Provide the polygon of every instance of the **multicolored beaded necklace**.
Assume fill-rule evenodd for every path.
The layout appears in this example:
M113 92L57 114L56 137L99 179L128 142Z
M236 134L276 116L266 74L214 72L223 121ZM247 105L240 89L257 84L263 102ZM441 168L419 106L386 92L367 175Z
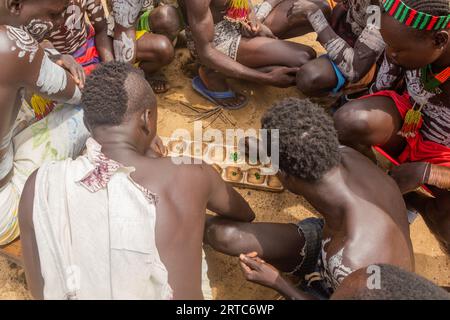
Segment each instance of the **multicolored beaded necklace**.
M445 30L450 28L450 15L440 16L436 16L413 9L406 4L401 0L382 0L382 4L384 8L385 12L401 23L414 29L432 31ZM421 69L421 79L425 89L431 93L438 94L442 92L439 87L450 79L450 67L448 67L436 75L432 71L431 64ZM407 112L403 126L399 133L402 136L406 138L414 138L423 124L422 113L423 105L417 107L417 103Z
M249 16L252 10L250 0L229 0L229 3L227 12L224 18L232 22L244 24L248 24L249 20Z

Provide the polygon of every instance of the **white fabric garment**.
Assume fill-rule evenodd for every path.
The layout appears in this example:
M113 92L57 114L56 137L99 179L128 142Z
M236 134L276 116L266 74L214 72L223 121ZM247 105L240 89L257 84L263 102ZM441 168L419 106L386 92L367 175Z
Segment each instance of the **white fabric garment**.
M74 160L46 163L39 169L36 184L33 218L41 266L41 270L44 281L44 299L172 299L172 291L168 282L168 273L160 258L155 241L156 210L155 205L156 197L133 182L129 175L134 169L123 167L116 162L105 158L100 152L101 148L92 138L87 141L87 155Z

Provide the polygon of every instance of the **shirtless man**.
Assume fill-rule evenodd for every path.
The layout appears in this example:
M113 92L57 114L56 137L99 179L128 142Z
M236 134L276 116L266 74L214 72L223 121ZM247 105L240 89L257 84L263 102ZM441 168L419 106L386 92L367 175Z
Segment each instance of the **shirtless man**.
M287 22L287 14L293 4L293 0L268 0L245 17L245 25L231 20L230 13L232 1L226 0L179 0L178 2L184 15L187 26L188 47L194 57L198 58L201 65L199 72L199 77L194 78L193 87L197 92L216 104L229 109L235 109L243 107L247 102L247 98L230 90L226 81L226 77L240 79L261 84L282 87L287 87L295 84L295 75L299 67L315 57L317 53L311 48L297 43L280 40L276 38L284 39L303 34L311 28L305 28L306 19L302 18L289 24ZM315 3L328 14L330 8L327 1L316 0Z
M167 92L169 88L166 77L160 72L161 68L171 63L175 57L174 46L177 37L183 26L181 16L177 8L171 5L163 5L158 3L165 1L143 0L109 0L109 4L112 9L114 28L114 48L116 60L125 62L138 63L140 68L144 70L147 79L151 85L155 93L162 93Z
M335 115L335 121L341 142L356 149L373 158L371 146L378 146L397 160L401 164L392 171L392 176L397 182L410 208L419 211L441 244L443 251L450 255L450 165L450 61L449 22L450 12L448 0L439 0L431 2L424 0L404 0L400 2L383 1L384 9L381 32L387 45L387 54L380 71L374 90L379 91L372 96L352 102L342 107ZM411 192L424 184L428 185L435 197L427 198ZM401 81L406 82L406 89L398 93L392 90ZM402 8L403 14L397 13Z
M281 271L294 273L307 283L322 297L328 298L353 271L375 263L385 263L394 265L408 271L414 270L414 259L405 206L400 192L394 181L362 155L351 148L340 146L332 120L322 108L306 100L288 99L275 105L262 119L263 129L279 129L280 171L278 175L286 188L295 194L302 196L322 215L324 220L314 218L306 219L298 224L260 223L243 223L215 217L207 220L205 241L215 249L229 255L238 256L250 274L253 267L251 261L258 258L271 264ZM247 278L266 286L270 286L289 299L304 299L306 294L287 279L281 280L273 287L275 277ZM306 286L305 290L312 289Z
M47 253L54 247L44 239L57 237L57 243L64 244L71 237L71 246L60 249L64 257L74 253L72 264L80 266L81 289L76 294L75 298L128 299L168 298L168 296L149 295L153 277L158 278L167 270L168 280L174 299L202 299L201 282L202 243L206 207L222 216L239 221L252 221L255 215L243 198L231 187L224 182L213 168L207 165L177 165L169 158L154 158L149 147L156 135L157 125L156 98L139 70L126 63L113 62L97 68L88 79L83 95L85 119L93 138L87 141L87 155L72 161L50 163L31 176L27 183L21 203L20 212L23 251L29 288L35 298L63 298L69 293L63 289L60 296L52 284L58 279L67 275L46 267L52 262ZM112 289L106 292L101 291L107 283L102 282L102 278L90 283L91 275L104 266L97 260L77 259L75 253L77 247L82 248L82 257L102 256L103 243L111 238L112 262L107 261L105 268L113 273L106 281L111 279L120 284L120 275L124 275L123 287L112 284ZM155 243L162 263L154 262L162 270L142 280L141 257L148 261L155 251L147 248ZM42 232L43 203L50 217L58 217L46 232ZM156 205L156 229L145 223L147 215L153 214ZM58 222L70 214L70 225L63 230L58 229ZM113 263L115 255L123 255L127 262L120 265ZM58 195L50 189L59 189L63 179L66 195ZM101 223L92 223L92 219L99 215L108 218ZM59 206L59 199L68 199L65 210ZM95 228L75 228L79 224L95 226ZM110 225L104 237L99 235ZM113 227L118 222L119 234ZM118 199L117 206L110 203ZM151 237L155 233L156 241ZM64 170L64 177L59 175ZM70 199L77 199L75 204ZM68 235L64 230L71 230ZM113 192L116 187L119 193Z
M56 101L78 104L81 98L81 93L72 77L61 67L52 62L49 57L33 38L45 35L52 23L62 23L61 18L69 3L67 0L48 0L36 1L17 0L13 1L2 1L0 5L0 59L1 63L0 88L1 113L0 122L0 245L4 245L14 240L19 234L17 213L20 196L26 179L46 159L63 159L69 156L75 156L81 149L88 134L82 122L82 113L79 109L67 106L55 111L46 118L25 129L29 124L21 110L22 98L26 91L36 92ZM31 32L32 36L26 30Z
M371 84L376 75L376 63L383 52L385 47L379 29L380 14L379 5L379 0L337 0L338 5L333 9L331 23L327 21L321 10L311 0L297 0L288 19L299 19L296 17L307 17L318 36L318 41L327 49L327 54L309 62L300 68L297 77L297 87L304 94L311 97L315 97L339 93L344 89L363 89Z

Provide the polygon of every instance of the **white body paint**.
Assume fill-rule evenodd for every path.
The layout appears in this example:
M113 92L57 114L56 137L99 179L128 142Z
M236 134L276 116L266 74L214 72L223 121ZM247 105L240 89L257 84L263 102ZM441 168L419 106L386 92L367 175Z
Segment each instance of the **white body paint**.
M53 28L54 27L53 23L49 21L45 21L37 19L33 19L25 28L28 32L36 41L41 42L45 37Z
M272 5L271 4L267 2L263 2L258 8L257 6L256 14L256 18L262 21L266 19L273 9Z
M318 9L315 13L308 15L308 19L316 33L319 34L329 26L328 22L325 17L322 11Z
M36 84L40 89L41 92L50 95L52 95L62 91L67 87L67 76L65 70L61 67L51 61L46 52L43 57L40 71L38 80Z
M24 58L28 53L30 64L34 59L35 55L39 48L37 41L26 31L22 28L17 28L6 25L7 35L10 40L15 42L15 46L11 47L11 51L18 51L18 58Z
M65 102L68 104L76 105L80 104L82 96L81 92L77 86L76 85L74 93L71 99Z
M379 53L383 52L383 51L386 46L385 42L384 42L380 32L378 28L372 27L367 27L369 28L365 28L359 38L359 41L366 45L369 48L373 51Z
M113 41L115 56L116 60L122 62L130 62L133 60L134 54L134 44L133 39L129 38L125 32L122 32L120 40L115 40Z
M144 0L113 0L113 10L114 14L115 22L116 23L126 28L128 28L134 25L144 4Z

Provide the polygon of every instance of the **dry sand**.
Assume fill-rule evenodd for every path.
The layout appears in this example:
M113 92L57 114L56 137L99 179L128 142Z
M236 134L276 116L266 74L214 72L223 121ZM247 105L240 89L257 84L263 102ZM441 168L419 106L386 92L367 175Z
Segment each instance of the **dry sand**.
M212 107L212 105L194 93L190 85L190 80L180 72L183 62L187 60L187 50L178 50L176 60L167 68L166 73L173 88L167 93L158 97L159 105L159 118L158 127L160 136L170 136L175 129L186 128L192 132L193 128L189 115L189 110L178 102L184 101L200 107ZM215 299L274 299L279 297L274 291L246 282L241 275L236 258L231 258L215 252L209 248L205 248L209 267L209 274ZM287 192L278 194L242 189L238 189L254 210L257 216L257 221L294 223L300 220L314 215L314 211L311 207L303 198ZM421 219L417 219L412 228L412 236L415 252L417 272L441 286L450 286L450 258L445 256ZM293 88L289 89L276 89L253 84L233 82L234 86L252 97L247 108L230 113L237 122L237 127L245 129L260 127L259 121L262 115L274 101L290 96L295 97L300 97L299 93ZM0 299L25 299L30 298L26 288L23 270L9 263L4 259L0 257ZM316 41L313 33L294 40L313 46L317 51L324 51ZM223 130L229 127L219 120L213 124L212 128Z

